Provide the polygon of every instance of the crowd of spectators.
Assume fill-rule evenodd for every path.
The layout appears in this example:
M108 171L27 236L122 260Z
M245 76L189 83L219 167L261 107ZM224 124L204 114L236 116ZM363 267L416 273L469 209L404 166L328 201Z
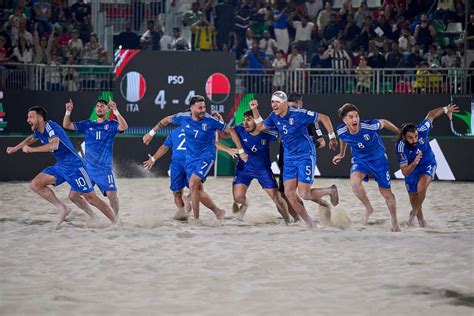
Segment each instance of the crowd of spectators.
M10 63L31 63L51 65L60 64L77 64L96 65L109 64L107 53L99 42L91 23L91 6L83 0L78 0L70 5L68 0L0 0L0 11L4 13L0 22L0 64Z

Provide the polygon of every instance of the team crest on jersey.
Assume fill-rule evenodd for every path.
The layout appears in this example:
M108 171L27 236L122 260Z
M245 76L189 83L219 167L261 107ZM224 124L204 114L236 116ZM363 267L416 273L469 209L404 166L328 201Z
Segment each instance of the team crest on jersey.
M105 130L108 130L109 129L109 125L107 123L104 127Z
M207 129L207 125L208 124L204 123L202 125L202 130L206 131Z
M420 138L418 142L422 145L425 143L423 138Z
M261 143L262 145L266 145L267 141L266 139L261 139Z
M363 135L363 136L366 141L369 141L370 139L370 135L366 134Z
M289 121L289 125L294 125L294 118L290 118Z

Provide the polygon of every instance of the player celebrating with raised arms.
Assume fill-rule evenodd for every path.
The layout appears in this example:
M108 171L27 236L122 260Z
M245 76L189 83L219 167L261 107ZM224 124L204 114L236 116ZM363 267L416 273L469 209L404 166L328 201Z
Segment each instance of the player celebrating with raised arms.
M284 164L283 177L285 194L291 205L297 213L306 223L311 228L314 226L311 218L307 212L301 199L319 202L324 195L330 195L331 204L337 206L339 197L336 186L322 189L310 188L314 180L314 171L316 163L316 153L314 144L308 133L307 125L317 122L321 122L328 132L330 141L329 145L330 149L335 149L337 145L337 141L335 136L330 118L326 115L300 108L289 107L286 94L282 91L277 91L272 94L271 103L273 111L265 121L260 116L258 109L258 104L256 100L251 101L250 104L257 126L257 130L262 131L268 129L277 129L284 147Z
M110 207L93 192L93 186L81 158L75 150L69 138L63 128L55 122L47 119L47 112L43 107L37 106L29 108L27 121L34 133L21 142L16 147L7 147L7 153L12 154L20 150L26 153L30 153L51 152L56 159L56 164L47 168L42 171L32 180L31 185L32 190L43 198L57 207L60 212L60 218L57 226L63 222L71 210L62 202L58 199L54 193L47 185L53 185L57 186L66 182L72 187L68 198L86 212L93 219L94 215L87 202L99 209L112 223L116 223L116 218ZM29 147L39 139L43 145L35 147ZM85 200L80 196L84 196Z
M153 156L149 155L149 159L143 163L146 169L150 170L158 159L162 157L168 152L171 147L172 151L172 154L170 166L170 190L173 192L174 200L178 210L174 217L175 220L186 220L188 216L188 213L191 209L190 203L187 197L183 195L183 190L185 186L189 186L187 181L186 170L186 141L184 129L179 127L174 129L168 136L163 143L154 154Z
M400 140L396 144L397 153L402 173L405 177L405 182L412 208L407 225L412 226L415 217L417 217L420 227L426 227L427 225L423 214L422 207L427 191L428 187L435 175L437 163L428 139L429 133L433 126L433 120L445 113L451 121L453 112L459 112L459 108L455 105L451 104L447 106L434 109L430 111L422 122L417 125L410 123L402 124Z
M239 213L238 218L242 220L249 205L246 195L248 189L253 179L256 179L275 204L279 213L280 213L287 224L289 223L289 216L286 203L280 195L276 181L271 169L271 163L269 149L270 142L278 140L278 133L272 130L262 131L257 130L252 110L249 110L244 113L244 124L227 129L231 134L233 141L237 136L237 150L229 148L219 143L217 144L217 148L227 152L234 157L240 153L236 168L235 176L233 181L234 213ZM240 156L244 154L248 156L243 159Z
M351 146L352 158L352 166L350 172L350 178L352 189L357 198L362 202L366 209L362 216L362 223L366 226L369 217L374 211L361 181L368 181L369 175L374 177L379 186L379 190L385 200L391 215L392 227L392 231L400 231L400 227L397 219L396 208L396 199L390 188L391 183L389 165L384 144L378 133L383 127L395 133L398 137L399 133L398 128L392 123L385 119L365 120L360 120L358 108L354 104L346 103L338 110L338 114L344 123L338 126L337 131L340 141L340 153L333 158L333 163L338 164L345 156L347 145Z
M71 99L66 105L66 111L63 120L63 127L69 130L73 130L84 134L85 150L85 163L86 169L92 181L109 200L111 206L117 217L119 212L119 201L117 195L117 190L113 168L113 146L117 133L125 131L128 127L127 123L123 117L118 111L116 103L111 100L107 101L99 99L97 100L95 109L97 117L96 122L88 119L76 122L71 122L71 115L74 105ZM117 120L107 120L106 115L109 110L112 110ZM81 203L81 198L77 200ZM88 206L84 204L84 207Z
M186 141L186 172L191 193L192 207L195 219L199 220L199 202L203 203L206 207L212 210L219 221L223 220L225 211L217 207L210 197L204 190L203 184L214 163L216 150L215 145L215 132L218 130L225 131L227 125L219 117L218 113L214 113L218 118L206 113L205 98L196 94L190 100L190 111L178 113L164 118L148 133L143 136L143 142L148 145L156 133L164 126L171 124L177 125L184 129Z

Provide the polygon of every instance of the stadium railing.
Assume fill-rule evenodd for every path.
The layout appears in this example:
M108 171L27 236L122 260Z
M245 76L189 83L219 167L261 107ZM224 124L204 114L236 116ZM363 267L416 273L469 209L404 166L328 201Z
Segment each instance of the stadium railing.
M255 69L248 69L236 68L236 93L246 93L269 94L276 90L292 91L307 94L437 94L441 93L456 94L474 94L474 68L427 68L365 69L361 70L353 69L342 70L328 69L312 69L308 68L293 70ZM115 81L114 67L106 65L65 65L51 66L40 64L7 63L0 71L0 88L14 90L47 91L96 91L113 89Z

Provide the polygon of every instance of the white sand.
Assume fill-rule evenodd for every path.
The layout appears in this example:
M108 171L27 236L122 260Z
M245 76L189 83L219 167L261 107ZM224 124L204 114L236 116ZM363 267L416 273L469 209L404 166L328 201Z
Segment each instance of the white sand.
M58 315L93 314L135 315L154 314L243 315L403 315L473 315L474 311L474 229L473 202L474 183L448 183L436 182L431 185L425 207L426 219L434 228L426 229L402 227L402 233L390 233L388 211L373 182L366 185L376 210L367 227L359 224L361 204L354 199L347 180L318 180L316 186L326 186L335 183L339 186L341 208L346 210L352 222L351 226L343 230L326 226L311 230L296 226L285 226L267 195L254 183L249 192L249 218L275 220L279 224L254 225L229 218L221 228L209 210L203 208L201 212L204 225L200 226L172 221L175 210L167 178L118 179L123 228L84 228L85 216L68 201L73 211L59 231L53 228L58 215L53 207L30 191L27 183L0 183L0 314ZM231 215L231 178L209 179L205 186L215 201ZM393 186L399 208L399 221L406 221L410 210L403 182L395 181ZM319 210L315 204L306 204L314 220L319 221ZM68 187L64 184L56 191L61 199L67 199Z

